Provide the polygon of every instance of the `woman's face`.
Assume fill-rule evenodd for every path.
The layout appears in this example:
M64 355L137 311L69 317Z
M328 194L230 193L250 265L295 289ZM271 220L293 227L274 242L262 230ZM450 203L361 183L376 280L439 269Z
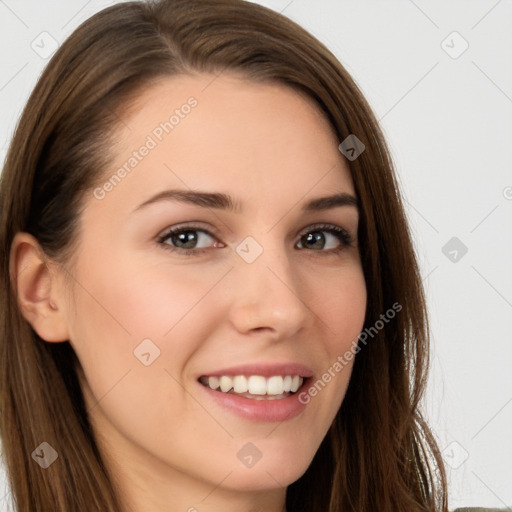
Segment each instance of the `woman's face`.
M315 199L341 194L355 195L350 173L329 125L310 100L281 85L257 84L232 76L198 75L161 80L137 99L137 108L123 118L112 151L116 158L101 184L89 194L82 219L83 228L74 268L74 305L60 301L71 342L83 367L82 383L96 437L128 495L143 494L150 502L164 487L183 510L201 503L215 503L228 493L280 492L305 472L342 403L354 361L334 372L336 361L352 346L363 326L367 292L357 245L358 211L353 205L325 201L312 208L305 207ZM216 391L200 382L200 376L217 376L224 387L231 382L219 376L247 376L252 398ZM293 396L271 400L260 392L280 393L287 376L310 377ZM331 368L330 380L311 394L305 392ZM232 209L212 194L230 195ZM213 195L184 200L191 191ZM352 243L331 229L345 229ZM181 233L163 237L170 229L181 228ZM243 389L244 378L232 382ZM182 200L171 192L181 191Z

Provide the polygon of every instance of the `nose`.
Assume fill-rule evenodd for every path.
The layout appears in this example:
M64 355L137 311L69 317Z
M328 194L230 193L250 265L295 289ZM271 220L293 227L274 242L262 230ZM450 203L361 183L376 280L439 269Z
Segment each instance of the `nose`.
M270 331L273 340L291 338L299 331L312 323L314 314L305 300L306 286L290 259L285 253L284 248L280 250L276 249L272 251L266 248L260 256L250 264L237 254L235 265L230 277L232 285L230 296L231 301L229 315L230 321L239 332L244 333L252 331Z

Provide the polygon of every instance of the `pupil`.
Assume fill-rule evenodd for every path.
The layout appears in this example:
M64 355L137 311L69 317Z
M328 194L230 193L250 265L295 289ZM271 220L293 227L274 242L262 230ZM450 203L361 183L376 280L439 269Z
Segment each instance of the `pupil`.
M323 241L324 235L320 232L314 232L314 235L313 233L309 233L306 237L306 243L309 247L313 246L318 242L321 244L316 248L322 248L324 240Z
M193 231L184 231L186 232L182 232L177 235L179 241L184 243L187 244L188 242L192 242L192 246L185 248L193 248L193 247L197 241L197 236L195 232ZM190 235L191 240L190 239L187 243L187 239Z

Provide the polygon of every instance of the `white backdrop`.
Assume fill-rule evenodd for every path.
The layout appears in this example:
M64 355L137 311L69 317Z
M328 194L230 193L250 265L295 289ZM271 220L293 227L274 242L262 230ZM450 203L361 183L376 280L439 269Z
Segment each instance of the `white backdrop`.
M390 145L404 195L428 298L433 344L432 369L425 407L449 468L451 508L466 506L512 507L512 346L511 342L512 316L512 110L512 0L459 1L391 0L387 2L352 0L269 0L256 2L283 13L306 28L331 49L360 86L380 120ZM0 0L0 163L4 158L13 130L29 94L53 50L86 18L113 2L97 0ZM8 511L9 491L4 477L0 476L0 512Z

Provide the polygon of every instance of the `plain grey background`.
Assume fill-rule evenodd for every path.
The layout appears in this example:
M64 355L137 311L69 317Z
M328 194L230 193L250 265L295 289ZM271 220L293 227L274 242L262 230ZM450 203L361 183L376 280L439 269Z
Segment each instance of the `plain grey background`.
M432 368L425 408L447 463L450 481L450 506L512 506L512 346L511 342L512 314L512 154L512 1L391 0L387 2L359 0L271 0L257 2L284 14L317 36L334 53L357 82L379 118L391 149L408 213L427 294L432 334ZM0 163L4 159L11 135L26 100L54 48L90 15L115 2L96 0L48 1L26 0L0 0ZM0 477L1 512L7 511L9 492L5 480Z

